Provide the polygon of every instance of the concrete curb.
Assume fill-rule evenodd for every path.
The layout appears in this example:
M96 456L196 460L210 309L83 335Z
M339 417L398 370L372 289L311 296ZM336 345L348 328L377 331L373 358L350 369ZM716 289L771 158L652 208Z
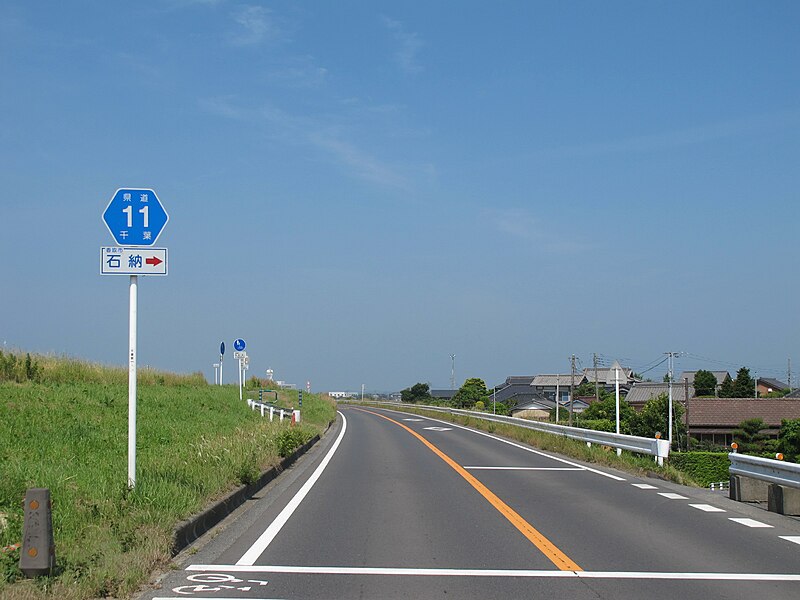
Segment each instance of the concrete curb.
M187 520L181 522L175 527L171 552L173 557L179 553L219 523L261 489L276 478L321 439L319 433L289 456L281 460L279 464L262 473L258 480L251 484L238 488L219 501L213 504L203 511Z

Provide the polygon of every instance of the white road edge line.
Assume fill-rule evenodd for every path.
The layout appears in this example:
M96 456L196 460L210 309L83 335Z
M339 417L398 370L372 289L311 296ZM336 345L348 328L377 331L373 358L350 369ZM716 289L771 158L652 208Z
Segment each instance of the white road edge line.
M618 481L626 481L626 479L595 469L588 467L539 451L493 435L485 432L476 430L454 423L430 417L426 417L428 420L442 423L447 425L465 430L512 446L559 462L573 466L580 470L588 471ZM392 412L398 412L402 414L409 414L390 409L383 409Z
M248 567L252 566L259 557L267 548L303 500L320 477L338 448L345 434L347 426L347 420L341 412L337 411L343 420L342 429L338 437L325 457L314 472L276 518L239 560L236 565Z
M658 572L568 571L552 570L454 569L396 568L386 567L329 567L319 566L209 565L189 565L186 571L203 571L229 573L243 572L256 573L330 575L379 575L402 576L444 576L491 577L558 578L603 579L701 580L720 581L800 581L800 573L762 573Z

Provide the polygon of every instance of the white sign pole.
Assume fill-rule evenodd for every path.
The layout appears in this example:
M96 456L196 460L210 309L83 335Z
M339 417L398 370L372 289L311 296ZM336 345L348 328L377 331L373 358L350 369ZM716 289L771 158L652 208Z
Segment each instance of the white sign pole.
M129 297L130 301L129 318L129 376L128 381L129 385L128 438L128 485L131 489L135 487L136 473L136 420L137 398L137 298L138 276L132 275L130 279Z
M239 360L239 392L240 402L242 399L242 370L243 362L241 358Z

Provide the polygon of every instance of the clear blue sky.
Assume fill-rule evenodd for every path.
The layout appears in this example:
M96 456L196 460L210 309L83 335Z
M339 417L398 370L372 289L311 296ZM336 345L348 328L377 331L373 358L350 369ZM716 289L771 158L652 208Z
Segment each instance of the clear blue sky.
M677 369L750 367L761 375L785 378L787 358L793 357L800 372L800 336L797 226L800 218L800 2L470 2L246 2L204 0L33 2L8 0L0 4L0 341L8 348L63 354L114 364L127 364L128 278L99 275L100 246L113 243L100 216L117 187L155 188L171 219L157 245L169 248L169 277L141 279L139 289L139 363L179 372L203 371L211 380L220 340L247 339L253 375L273 367L276 378L323 390L396 390L421 381L449 388L451 352L456 354L456 378L483 377L490 386L511 375L567 371L570 353L589 367L593 351L641 370L671 350L692 353L676 362ZM228 353L226 380L236 376ZM665 364L647 373L660 380Z

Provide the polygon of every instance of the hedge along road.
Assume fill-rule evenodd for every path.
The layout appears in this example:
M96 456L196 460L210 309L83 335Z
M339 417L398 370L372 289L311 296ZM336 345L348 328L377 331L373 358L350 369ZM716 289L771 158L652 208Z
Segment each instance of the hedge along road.
M181 569L166 576L159 590L146 593L145 598L408 598L454 597L463 598L528 597L593 598L640 598L652 595L679 595L686 598L796 598L800 587L800 525L795 520L734 503L721 496L660 481L642 480L606 469L598 469L439 420L378 409L343 408L337 424L322 441L205 546L182 556Z

